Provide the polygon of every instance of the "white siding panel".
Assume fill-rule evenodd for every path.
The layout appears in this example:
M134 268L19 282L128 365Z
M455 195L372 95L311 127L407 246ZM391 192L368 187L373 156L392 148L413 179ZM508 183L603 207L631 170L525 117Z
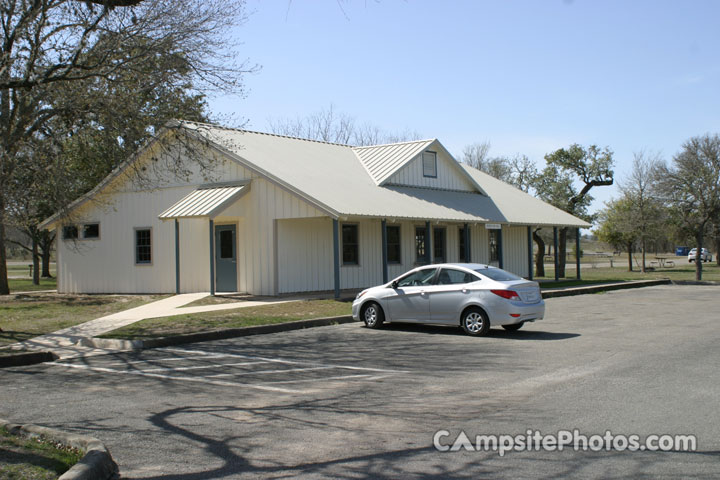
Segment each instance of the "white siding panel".
M423 171L422 154L414 159L388 179L384 184L435 188L440 189L466 191L474 192L476 189L463 172L461 168L457 168L455 160L447 156L442 152L437 152L437 178L423 177Z
M528 277L528 259L527 236L527 228L523 226L511 227L504 226L502 235L503 245L503 265L504 269L521 276Z
M279 274L278 285L279 293L332 290L334 286L332 230L332 220L328 218L278 220L278 270Z

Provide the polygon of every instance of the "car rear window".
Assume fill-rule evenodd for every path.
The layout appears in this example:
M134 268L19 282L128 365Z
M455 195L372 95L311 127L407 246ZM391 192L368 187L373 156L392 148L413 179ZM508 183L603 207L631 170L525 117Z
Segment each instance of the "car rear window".
M516 275L506 271L499 268L485 268L474 270L477 272L493 280L500 281L508 281L521 280L522 278Z

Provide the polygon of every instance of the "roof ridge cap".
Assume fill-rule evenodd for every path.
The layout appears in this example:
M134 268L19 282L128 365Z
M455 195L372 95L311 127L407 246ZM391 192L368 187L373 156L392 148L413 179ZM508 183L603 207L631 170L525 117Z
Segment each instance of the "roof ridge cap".
M250 130L242 128L238 128L228 127L216 124L192 121L180 120L180 124L191 124L215 128L221 130L225 130L261 135L283 138L323 144L354 148L352 145L340 143L318 140L273 133Z

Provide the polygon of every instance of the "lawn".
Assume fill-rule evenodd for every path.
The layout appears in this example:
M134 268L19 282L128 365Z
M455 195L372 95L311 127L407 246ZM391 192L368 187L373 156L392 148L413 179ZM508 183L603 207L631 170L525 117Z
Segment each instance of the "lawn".
M22 479L35 480L56 479L68 470L82 458L82 453L76 449L56 445L51 442L40 439L33 439L22 436L11 435L3 426L0 430L0 479Z
M262 306L241 308L234 310L193 314L186 314L169 317L147 319L110 332L102 336L106 338L145 339L217 330L287 322L298 320L351 315L351 303L331 300L305 300Z
M38 285L34 285L31 278L11 278L8 280L11 293L14 292L26 292L30 291L53 290L57 290L57 282L56 278L41 278Z
M25 295L13 295L0 297L0 326L3 330L0 334L0 346L20 341L75 325L123 310L135 307L163 297L146 295L124 296L92 295L63 295L38 293Z
M684 258L680 257L680 261L675 262L676 267L657 269L642 274L638 267L634 266L634 271L629 272L626 265L616 263L613 268L607 267L581 268L581 281L577 281L575 277L576 272L575 265L568 265L566 269L566 277L558 282L554 282L554 267L545 265L546 277L535 278L543 288L550 288L611 282L660 279L670 279L674 281L695 281L695 265L683 262ZM714 263L704 263L703 268L703 281L720 281L720 268Z

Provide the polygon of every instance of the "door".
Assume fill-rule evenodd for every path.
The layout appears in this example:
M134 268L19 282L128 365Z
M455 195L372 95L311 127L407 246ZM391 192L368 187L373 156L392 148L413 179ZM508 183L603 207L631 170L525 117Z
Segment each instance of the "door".
M430 321L430 313L429 302L426 290L431 284L436 272L436 268L427 268L410 274L399 280L397 285L385 299L385 303L388 308L391 321L426 322Z
M217 225L215 228L215 246L216 280L216 291L221 292L237 292L237 263L236 240L236 225Z
M444 268L439 273L435 285L429 287L427 291L430 304L431 320L434 323L444 323L456 325L459 323L461 310L463 309L472 293L468 284L480 279L471 274L460 270Z

